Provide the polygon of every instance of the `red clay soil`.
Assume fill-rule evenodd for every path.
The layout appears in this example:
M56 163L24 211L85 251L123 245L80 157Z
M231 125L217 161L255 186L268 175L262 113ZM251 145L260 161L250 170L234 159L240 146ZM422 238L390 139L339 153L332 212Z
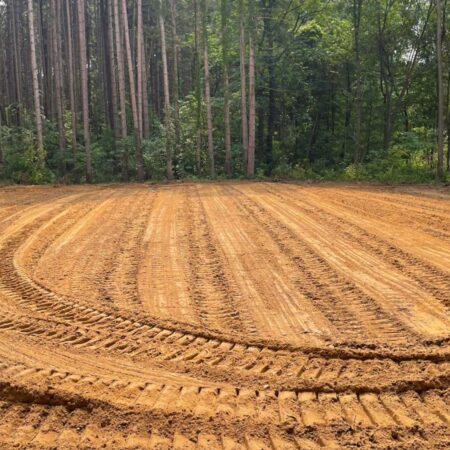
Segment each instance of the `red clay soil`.
M65 187L4 187L0 189L0 448L45 449L325 449L450 449L450 189L442 187L381 187L301 184L231 183Z

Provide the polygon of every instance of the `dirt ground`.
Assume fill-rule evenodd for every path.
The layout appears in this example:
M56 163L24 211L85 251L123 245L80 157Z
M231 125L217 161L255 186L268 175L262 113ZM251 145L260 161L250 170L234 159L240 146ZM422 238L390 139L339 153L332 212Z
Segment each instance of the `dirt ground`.
M151 185L115 185L84 187L0 187L0 448L47 449L285 449L450 449L450 188L441 187L390 187L226 182L222 183Z

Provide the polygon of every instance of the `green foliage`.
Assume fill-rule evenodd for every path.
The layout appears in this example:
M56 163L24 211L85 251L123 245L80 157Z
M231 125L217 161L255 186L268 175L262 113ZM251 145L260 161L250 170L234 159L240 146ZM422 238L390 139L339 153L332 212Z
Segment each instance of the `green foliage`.
M3 150L5 165L3 175L4 178L9 179L17 183L29 183L33 184L44 183L50 183L55 181L55 176L45 164L46 152L43 150L38 150L34 143L34 135L31 130L17 127L11 128L3 126L0 129L0 144Z
M148 140L143 140L143 150L144 168L150 179L159 180L163 180L166 175L166 166L167 162L166 147L166 141L164 131L164 126L155 119L157 118L153 118L152 129L153 129L152 138Z
M120 142L116 145L112 130L105 129L95 142L93 142L91 146L93 172L96 180L107 181L112 181L118 178L118 173L117 168L122 142Z
M307 163L303 164L305 165L297 164L291 167L287 165L283 165L277 166L273 172L274 177L283 179L284 178L299 180L304 181L318 178L318 174L315 173Z
M425 183L435 181L436 176L435 163L433 156L434 146L434 134L424 128L418 128L408 132L403 132L398 134L395 142L386 156L375 157L364 163L360 164L351 163L343 166L329 163L323 159L316 160L312 165L307 159L299 163L291 165L286 162L278 164L272 173L275 178L303 180L350 181L374 181L386 183ZM382 152L375 152L375 155L382 155Z
M166 175L166 163L165 140L162 138L155 138L153 139L144 141L143 145L144 155L143 153L144 161L144 166L146 171L151 179L158 180L163 180Z

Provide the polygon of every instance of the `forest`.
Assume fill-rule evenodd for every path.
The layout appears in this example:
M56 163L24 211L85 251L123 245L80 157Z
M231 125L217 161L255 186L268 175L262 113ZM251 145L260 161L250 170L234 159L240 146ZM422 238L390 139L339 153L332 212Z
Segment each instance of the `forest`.
M19 183L68 183L245 177L338 180L374 180L386 182L423 182L450 178L450 22L447 0L33 0L0 0L0 180Z

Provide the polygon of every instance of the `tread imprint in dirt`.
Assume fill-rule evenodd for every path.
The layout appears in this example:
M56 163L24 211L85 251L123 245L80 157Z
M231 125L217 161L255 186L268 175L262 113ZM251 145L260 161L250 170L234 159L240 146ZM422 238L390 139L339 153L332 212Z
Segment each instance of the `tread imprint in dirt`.
M445 448L449 447L450 401L448 389L450 379L449 278L444 268L449 256L446 236L450 211L447 200L424 195L352 190L248 183L84 188L36 189L25 195L17 188L0 193L0 396L0 446L7 448L132 448L315 449L367 447L376 448ZM408 286L390 281L393 292L380 294L360 283L362 278L337 269L336 254L343 243L374 260L378 259L409 282ZM427 237L427 249L408 247L406 240L375 233L376 208L384 209L398 231L417 223L413 232ZM392 295L404 298L406 292L426 292L427 299L411 298L406 306L415 316L408 319ZM314 237L316 232L335 233L337 247L326 247ZM365 195L375 203L372 209L364 201ZM396 214L393 204L404 211Z

